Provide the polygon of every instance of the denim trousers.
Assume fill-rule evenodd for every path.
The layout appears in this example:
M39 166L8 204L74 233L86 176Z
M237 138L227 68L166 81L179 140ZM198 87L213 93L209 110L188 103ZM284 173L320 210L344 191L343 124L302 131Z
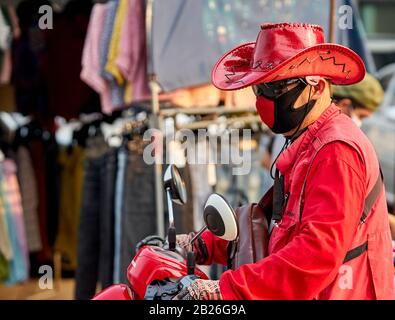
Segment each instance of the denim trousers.
M76 288L75 295L76 299L90 299L95 295L97 282L100 282L102 289L113 283L114 232L114 199L115 181L117 162L117 150L113 149L109 149L106 153L93 156L89 156L89 152L86 153L84 180L81 207L77 256L78 262L76 273Z
M156 234L156 218L154 166L145 163L141 154L136 150L129 150L128 155L128 159L124 183L125 185L123 194L124 196L120 238L121 242L120 268L119 272L120 278L120 282L127 283L127 269L136 252L135 250L136 244L148 235Z

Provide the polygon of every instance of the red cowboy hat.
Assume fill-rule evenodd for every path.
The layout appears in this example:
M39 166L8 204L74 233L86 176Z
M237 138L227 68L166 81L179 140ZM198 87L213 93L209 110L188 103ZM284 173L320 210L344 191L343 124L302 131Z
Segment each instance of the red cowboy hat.
M217 88L223 90L237 90L254 84L271 82L285 79L309 76L321 76L329 79L336 85L347 85L357 83L363 79L366 71L362 60L355 52L346 47L336 44L324 43L324 33L322 27L317 25L293 23L282 23L280 24L263 24L256 42L247 43L239 46L222 56L213 68L212 81Z

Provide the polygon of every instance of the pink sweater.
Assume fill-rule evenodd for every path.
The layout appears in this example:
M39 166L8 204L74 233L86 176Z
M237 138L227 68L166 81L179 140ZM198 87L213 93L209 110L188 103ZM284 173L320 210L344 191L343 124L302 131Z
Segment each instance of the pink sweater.
M100 94L101 99L102 111L106 113L111 113L113 109L111 101L111 91L108 82L101 76L100 57L100 45L104 23L107 12L107 5L98 3L94 5L92 10L89 24L85 41L82 57L82 64L81 79Z
M146 46L145 15L145 11L143 1L139 0L129 0L128 9L122 26L119 53L115 63L124 78L132 83L133 100L139 100L146 99L150 96L150 92L148 86L146 62L147 62L146 53Z

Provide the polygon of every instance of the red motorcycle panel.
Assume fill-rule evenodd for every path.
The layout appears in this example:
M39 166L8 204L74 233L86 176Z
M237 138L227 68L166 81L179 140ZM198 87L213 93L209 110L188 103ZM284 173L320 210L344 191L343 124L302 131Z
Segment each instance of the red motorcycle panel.
M107 288L101 292L96 295L95 296L92 300L135 300L134 295L134 294L128 286L123 284L117 284L119 285L114 285Z

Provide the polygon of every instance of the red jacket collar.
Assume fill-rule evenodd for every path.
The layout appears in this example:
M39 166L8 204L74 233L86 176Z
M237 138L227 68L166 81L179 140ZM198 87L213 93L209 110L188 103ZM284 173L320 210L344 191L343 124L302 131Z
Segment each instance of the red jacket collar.
M299 137L286 149L282 153L279 157L276 163L276 166L282 174L286 173L288 170L294 163L297 158L302 152L306 150L317 133L320 129L328 120L337 115L341 113L340 109L334 104L331 104L321 115L314 123L310 125L306 131Z

